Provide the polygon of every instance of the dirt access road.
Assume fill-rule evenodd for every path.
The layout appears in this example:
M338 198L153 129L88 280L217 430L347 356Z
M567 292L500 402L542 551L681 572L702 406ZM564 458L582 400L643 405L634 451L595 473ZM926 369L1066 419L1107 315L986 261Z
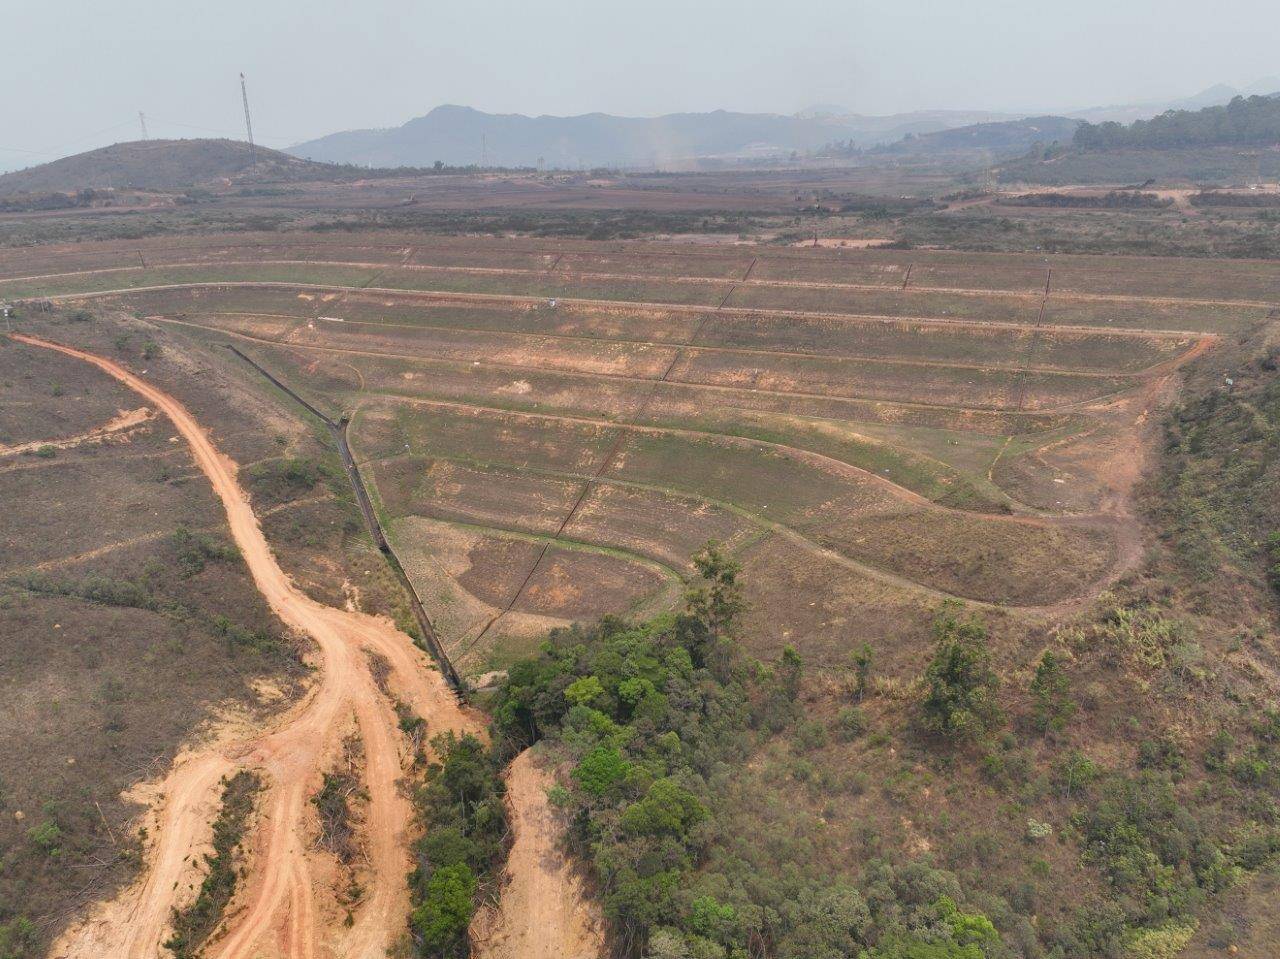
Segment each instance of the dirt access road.
M232 535L259 590L282 621L315 641L319 677L304 699L262 729L227 723L179 756L166 778L137 792L153 804L148 832L152 836L141 879L63 935L51 953L61 959L153 959L161 955L173 908L190 900L210 838L223 777L243 767L257 771L266 785L251 837L248 873L222 927L204 952L213 959L321 959L381 959L404 930L409 905L405 880L412 809L399 788L403 746L394 710L373 679L366 652L377 652L390 663L389 688L426 719L432 732L480 730L481 718L462 709L412 640L384 619L320 605L297 590L279 567L236 478L237 466L218 451L197 421L179 402L114 362L83 351L19 333L14 339L87 361L131 388L172 421L223 503ZM315 846L309 801L352 728L363 742L365 786L369 795L360 836L364 861L359 879L364 892L348 924L332 888L337 870ZM526 914L502 917L512 936L535 918ZM536 808L546 804L544 791L522 796Z
M512 763L507 777L508 801L515 837L507 864L507 881L498 907L478 914L470 930L477 953L489 959L595 959L603 954L603 916L587 902L582 879L559 847L560 827L545 795L555 780L536 748L525 751Z

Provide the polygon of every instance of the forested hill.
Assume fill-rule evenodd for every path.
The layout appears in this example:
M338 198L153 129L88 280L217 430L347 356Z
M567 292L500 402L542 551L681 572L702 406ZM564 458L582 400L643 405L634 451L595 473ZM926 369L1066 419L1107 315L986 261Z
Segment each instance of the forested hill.
M1129 149L1161 149L1229 145L1268 146L1280 144L1280 93L1267 96L1236 97L1227 104L1193 111L1170 111L1148 120L1139 120L1128 126L1113 122L1097 124L1084 123L1074 133L1074 143L1078 148L1092 150Z

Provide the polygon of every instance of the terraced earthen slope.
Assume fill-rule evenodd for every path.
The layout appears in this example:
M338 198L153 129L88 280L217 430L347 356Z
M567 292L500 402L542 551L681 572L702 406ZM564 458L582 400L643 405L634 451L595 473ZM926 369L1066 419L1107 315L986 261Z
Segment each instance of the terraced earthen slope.
M1142 469L1152 412L1174 393L1178 367L1269 315L1276 268L1248 262L1191 266L1156 260L962 255L912 251L706 250L673 246L407 237L241 237L22 251L0 258L0 297L55 297L60 306L129 314L165 348L233 365L229 342L332 417L349 416L348 438L381 520L455 663L471 676L501 666L552 626L614 614L645 616L676 604L695 549L715 539L741 560L751 605L745 641L762 654L794 641L809 662L844 663L856 642L875 641L886 673L944 599L958 598L999 618L1057 617L1095 595L1142 558L1142 535L1127 498ZM228 465L178 403L109 359L75 354L118 377L176 423L219 493L264 595L284 620L315 638L324 668L311 696L268 729L218 737L181 760L164 780L148 877L65 938L66 954L152 955L191 851L205 841L211 793L223 773L247 765L267 774L267 806L254 842L249 882L212 955L380 955L404 924L407 806L397 791L399 731L362 652L371 647L393 662L396 694L428 716L434 731L474 724L447 699L404 636L377 619L317 604L283 575ZM371 796L367 893L345 929L331 901L314 898L305 811L320 772L349 731L364 740ZM495 956L532 941L591 949L590 925L553 869L531 883L527 864L551 862L536 770L525 761L513 782L517 832L510 900L568 907L548 941L528 909L501 907L482 931ZM59 444L104 443L136 423L137 413L54 438ZM263 395L287 403L258 378Z
M451 649L475 670L499 662L547 625L614 611L650 611L674 600L691 547L708 538L722 539L751 563L774 540L851 580L877 583L906 608L952 597L1036 614L1090 596L1134 562L1140 546L1123 498L1141 457L1140 428L1180 363L1212 346L1214 337L1265 318L1265 267L1232 263L1240 298L1208 301L1198 274L1151 261L1010 258L885 251L703 250L666 246L400 237L354 243L289 237L76 251L80 261L34 254L0 287L128 308L179 338L234 342L323 408L352 415L351 441L397 546L406 556ZM775 644L783 617L774 613L756 641Z

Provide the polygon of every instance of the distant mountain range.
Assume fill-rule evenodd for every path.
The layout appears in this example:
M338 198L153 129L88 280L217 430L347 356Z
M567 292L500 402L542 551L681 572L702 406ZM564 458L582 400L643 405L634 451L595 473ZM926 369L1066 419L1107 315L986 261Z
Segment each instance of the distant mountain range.
M490 114L462 106L442 106L397 128L341 132L293 146L286 152L312 160L380 166L429 166L438 161L448 165L537 166L564 168L607 166L675 166L705 158L740 159L775 157L814 150L833 141L852 141L857 147L897 141L907 134L927 133L1005 116L975 111L928 111L876 117L810 111L792 116L727 112L673 114L651 118L618 117L600 113L569 117Z
M682 113L642 119L598 113L567 117L490 114L465 106L445 105L395 128L344 131L299 144L285 151L305 159L379 167L449 165L570 168L605 166L678 168L707 160L735 161L785 157L792 153L809 153L836 142L857 150L897 143L909 135L920 138L962 128L964 133L914 144L905 152L944 148L949 144L1011 149L1020 143L1068 138L1077 122L1114 120L1125 123L1152 117L1171 109L1193 109L1224 104L1236 95L1280 91L1280 78L1270 78L1241 90L1220 84L1185 98L1089 108L1071 113L1066 118L977 111L920 111L882 116L864 116L835 105L817 105L793 115L728 112ZM1010 122L1043 127L1048 133L1015 126L999 126Z
M1170 110L1194 110L1226 104L1235 96L1280 92L1280 77L1263 79L1241 90L1220 84L1183 99L1093 108L1062 116L1025 116L977 111L921 111L881 116L860 115L833 105L816 105L791 116L720 111L633 119L598 113L572 117L497 115L459 106L443 106L393 129L343 131L278 152L259 147L254 169L247 144L228 140L156 140L117 144L1 176L0 196L112 188L171 190L221 182L327 180L366 176L364 168L429 167L438 162L451 167L475 165L572 169L598 167L696 168L700 163L788 158L792 153L838 160L871 149L883 155L910 157L949 156L966 162L983 150L989 159L1005 160L1024 154L1035 143L1069 143L1082 122L1147 120Z

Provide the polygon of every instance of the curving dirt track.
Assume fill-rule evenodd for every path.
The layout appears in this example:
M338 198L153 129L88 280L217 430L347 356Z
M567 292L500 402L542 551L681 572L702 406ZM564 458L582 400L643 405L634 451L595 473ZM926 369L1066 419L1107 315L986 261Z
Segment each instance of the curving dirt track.
M121 411L107 423L79 435L59 440L40 440L7 447L0 443L0 458L9 457L37 451L42 448L71 449L81 445L101 443L113 438L127 439L130 431L148 421L153 414L148 408L143 407L132 411Z
M203 429L180 403L113 362L79 350L16 333L13 338L89 362L136 391L173 422L224 505L232 534L260 591L283 621L315 641L320 675L306 698L261 730L225 728L180 756L167 776L153 788L158 804L143 878L62 937L52 954L67 959L152 959L159 956L174 904L180 904L194 878L192 864L207 847L222 776L240 767L258 770L267 786L255 826L247 878L222 929L205 953L217 959L261 959L295 957L381 958L404 927L408 906L405 877L409 864L406 845L412 810L397 786L403 770L396 716L370 675L364 650L375 650L391 663L390 684L397 695L427 719L433 732L477 730L481 722L461 708L409 638L383 619L320 605L298 591L277 564L236 477L236 466L216 449ZM370 796L362 837L367 864L360 878L365 894L347 927L322 882L323 864L310 836L309 798L353 721L366 752L365 785Z

